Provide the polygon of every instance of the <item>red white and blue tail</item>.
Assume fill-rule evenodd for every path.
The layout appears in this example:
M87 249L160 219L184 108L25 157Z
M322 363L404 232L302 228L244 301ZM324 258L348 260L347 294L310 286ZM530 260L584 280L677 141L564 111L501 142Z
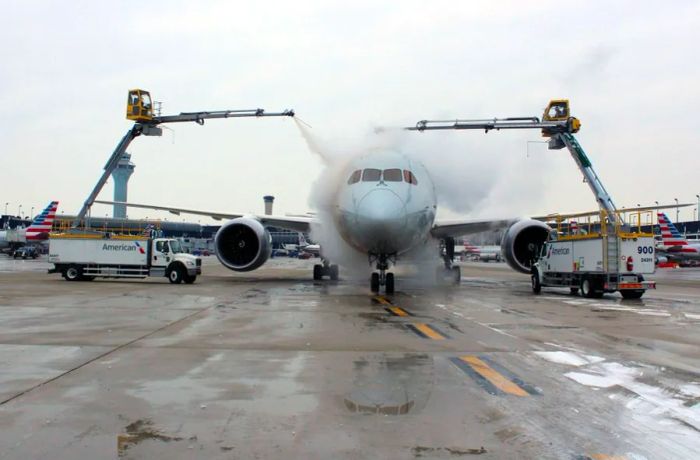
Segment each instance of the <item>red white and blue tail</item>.
M658 212L658 218L662 239L662 245L671 248L679 252L697 252L697 249L690 246L688 242L680 233L675 226L670 220L664 212Z
M27 241L40 240L44 240L48 238L48 234L51 232L59 202L57 201L53 201L38 215L37 215L25 232L25 237Z

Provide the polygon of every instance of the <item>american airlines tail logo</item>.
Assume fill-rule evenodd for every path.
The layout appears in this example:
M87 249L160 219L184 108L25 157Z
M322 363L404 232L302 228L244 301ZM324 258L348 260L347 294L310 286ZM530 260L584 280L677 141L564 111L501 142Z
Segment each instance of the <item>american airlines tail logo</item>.
M26 240L44 240L48 238L48 235L52 228L59 202L57 201L52 201L40 214L36 216L31 225L26 229L25 234Z
M678 252L683 253L691 253L695 254L698 253L698 248L690 245L686 238L682 236L675 226L670 220L664 212L658 212L658 219L662 241L662 245L668 248L666 251L676 253Z
M664 245L673 246L684 246L689 244L682 236L675 226L666 215L667 214L661 212L657 214L662 238Z

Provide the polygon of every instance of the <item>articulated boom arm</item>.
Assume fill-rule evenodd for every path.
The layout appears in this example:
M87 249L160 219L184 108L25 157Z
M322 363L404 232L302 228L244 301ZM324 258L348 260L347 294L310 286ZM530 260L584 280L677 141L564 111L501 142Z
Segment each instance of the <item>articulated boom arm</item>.
M561 141L568 150L585 178L594 195L600 207L606 211L608 223L624 226L625 223L615 207L611 197L595 172L590 161L586 155L583 149L573 135L568 133L565 133L554 136L550 142L550 148L558 148L552 145Z
M136 122L133 127L128 131L118 144L104 167L104 171L102 175L86 200L72 223L71 228L77 228L83 220L111 174L116 168L120 160L130 144L135 138L142 134L143 126Z
M515 117L507 118L451 120L421 120L415 126L403 128L412 131L443 130L453 129L460 130L481 129L487 133L492 130L511 129L541 129L543 137L549 137L549 149L561 149L566 147L585 178L599 205L605 211L609 224L620 226L626 225L616 208L611 198L593 168L583 149L573 135L580 129L580 121L576 118L569 115L569 109L568 100L555 100L550 103L541 121L538 117Z
M85 217L110 176L118 165L121 158L132 141L140 135L153 136L160 136L163 131L157 126L165 123L186 122L195 122L202 126L205 119L226 118L287 116L292 117L296 115L293 110L285 110L281 112L274 112L268 113L261 109L229 110L217 111L185 112L178 115L160 116L153 116L150 103L150 96L147 92L140 90L131 90L130 95L130 103L127 113L135 114L133 116L127 115L127 118L137 121L121 140L110 157L104 168L104 172L83 205L72 224L71 228L77 228ZM144 109L144 102L141 98L141 93L147 96L148 108ZM131 100L131 93L138 96ZM135 103L136 109L132 112Z
M178 122L195 122L202 125L205 119L222 118L249 117L294 116L295 114L293 110L287 110L280 112L267 113L262 109L257 109L235 110L211 111L195 112L185 112L177 115L153 117L154 124Z
M487 132L491 130L510 129L541 129L546 130L551 133L564 132L569 132L571 129L569 120L553 121L542 121L537 117L513 117L509 118L478 119L468 120L422 120L417 123L415 127L409 127L404 129L417 131L434 130L444 130L453 129L458 130L477 129L481 129Z

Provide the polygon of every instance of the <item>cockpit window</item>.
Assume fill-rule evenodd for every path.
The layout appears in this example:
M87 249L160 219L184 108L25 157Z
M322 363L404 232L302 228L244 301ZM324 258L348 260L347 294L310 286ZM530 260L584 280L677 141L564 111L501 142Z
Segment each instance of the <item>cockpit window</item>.
M381 170L377 169L367 168L368 169L364 169L362 176L362 181L365 182L376 182L380 181L381 175Z
M383 180L389 182L401 182L402 180L402 174L400 169L385 169L383 172Z
M347 182L349 185L354 184L360 181L362 174L362 170L357 170L352 173Z
M418 183L416 178L412 172L408 170L404 170L403 173L404 181L413 185L417 185Z

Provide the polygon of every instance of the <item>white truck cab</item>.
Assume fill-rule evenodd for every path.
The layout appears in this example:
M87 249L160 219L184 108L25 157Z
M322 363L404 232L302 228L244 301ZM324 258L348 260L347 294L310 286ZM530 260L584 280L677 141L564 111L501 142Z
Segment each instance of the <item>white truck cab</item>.
M144 278L150 276L166 276L172 284L186 283L191 284L201 272L201 258L183 252L179 240L164 238L151 239L143 236L115 235L96 233L66 233L64 234L51 234L49 241L49 262L54 264L54 268L49 270L49 273L61 273L66 280L92 280L96 277L117 278Z

